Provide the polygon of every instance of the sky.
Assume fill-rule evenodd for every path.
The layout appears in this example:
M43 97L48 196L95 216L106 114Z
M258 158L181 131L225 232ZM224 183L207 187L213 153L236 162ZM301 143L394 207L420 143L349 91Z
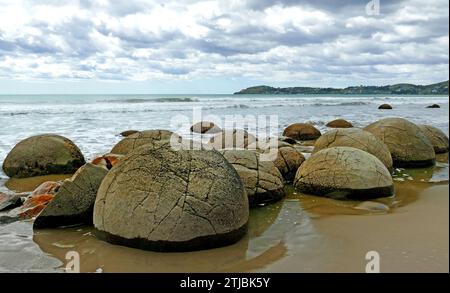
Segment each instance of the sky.
M0 94L84 94L89 93L146 94L231 93L250 86L267 85L281 87L292 86L343 87L354 85L382 85L407 82L425 84L447 80L449 75L449 2L445 0L373 0L367 8L367 0L332 1L296 0L236 0L210 1L94 0L62 1L0 0Z

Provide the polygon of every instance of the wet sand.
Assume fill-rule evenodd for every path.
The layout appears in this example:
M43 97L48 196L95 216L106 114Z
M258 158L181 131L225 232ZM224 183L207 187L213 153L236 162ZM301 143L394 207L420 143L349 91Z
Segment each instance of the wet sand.
M280 272L364 272L366 264L365 255L369 250L376 250L381 256L381 272L449 272L449 209L448 156L440 156L438 166L422 169L397 169L394 175L396 193L394 197L375 200L364 205L356 201L340 201L296 193L290 185L286 187L288 195L283 201L267 206L251 210L248 235L236 244L226 247L202 251L182 253L156 253L112 245L98 240L93 236L91 227L78 227L32 231L31 222L18 222L0 227L0 271L62 271L66 252L73 250L79 252L81 257L81 271L86 272Z

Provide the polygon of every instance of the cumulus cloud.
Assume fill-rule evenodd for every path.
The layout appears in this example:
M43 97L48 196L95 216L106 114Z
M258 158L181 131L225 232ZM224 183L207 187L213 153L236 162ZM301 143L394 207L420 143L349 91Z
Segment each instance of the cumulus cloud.
M0 0L0 79L29 80L41 79L66 80L90 79L143 81L148 80L191 80L201 78L245 78L271 84L320 85L371 84L407 81L423 83L446 79L449 73L448 66L449 52L448 1L403 0L399 1L380 0L382 14L371 16L365 14L366 0L335 1L256 0L206 1L81 0L63 1Z

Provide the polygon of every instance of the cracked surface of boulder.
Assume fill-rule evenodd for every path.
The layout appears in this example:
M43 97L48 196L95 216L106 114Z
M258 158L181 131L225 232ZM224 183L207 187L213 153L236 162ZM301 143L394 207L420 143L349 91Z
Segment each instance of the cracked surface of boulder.
M285 143L280 145L278 148L278 153L277 157L273 162L276 168L279 170L286 182L292 182L299 167L305 160L305 158L301 152L294 147Z
M201 134L208 133L217 133L222 131L222 129L214 123L209 121L202 121L196 123L190 127L190 131L196 133L203 133Z
M435 154L433 146L429 140L417 125L403 118L385 118L371 124L364 128L364 130L370 132L387 145L392 157L394 167L422 167L434 165L435 161Z
M304 193L319 195L339 199L356 199L361 200L373 198L392 196L393 192L393 181L389 172L382 162L374 156L364 151L355 148L347 147L334 147L321 150L313 155L302 164L297 172L294 183L295 188Z
M117 143L112 149L110 153L113 154L126 155L134 149L146 144L152 144L156 142L165 140L169 140L173 137L177 140L182 139L179 135L173 132L166 130L148 130L144 131L137 132L126 137Z
M371 133L360 129L353 128L351 129L337 129L326 132L316 141L313 152L314 153L326 148L335 147L353 147L367 152L375 156L391 171L393 167L393 163L390 151L386 145Z
M327 127L334 128L352 128L353 126L353 124L344 119L336 119L332 121L331 121L326 124Z
M260 160L260 154L251 150L222 150L221 152L227 161L233 165L245 187L250 206L254 206L279 200L284 196L284 187L283 178L280 172L272 161L264 161Z
M427 138L428 138L437 154L449 152L449 138L444 132L437 128L433 126L429 125L419 125L420 128Z
M312 125L307 123L294 123L285 128L283 132L283 136L289 137L301 141L314 140L321 136L321 132L316 128Z
M100 186L94 208L94 225L98 237L111 243L143 249L159 251L188 251L222 246L234 243L246 234L249 214L248 202L244 188L235 169L215 150L175 150L167 144L156 144L151 147L147 145L136 149L121 160L107 175Z
M257 140L256 137L249 133L245 130L239 129L231 129L229 130L224 130L210 139L209 144L214 148L218 150L225 149L231 149L235 148L240 149L245 149L253 146L255 149Z
M72 178L64 180L55 194L53 199L49 202L38 216L34 222L34 228L48 228L68 225L83 224L92 224L93 210L94 205L98 189L103 179L108 171L101 167L88 163L83 166L74 174Z
M68 174L73 173L86 162L79 148L70 140L62 136L51 134L43 134L41 135L33 136L19 142L8 154L3 163L3 169L6 175L12 178L22 178L52 174Z

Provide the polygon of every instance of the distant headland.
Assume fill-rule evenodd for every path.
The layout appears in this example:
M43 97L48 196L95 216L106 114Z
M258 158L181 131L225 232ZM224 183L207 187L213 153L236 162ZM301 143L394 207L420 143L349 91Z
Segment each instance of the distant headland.
M295 87L277 88L263 85L261 86L256 86L247 88L233 94L345 94L372 94L401 95L449 95L449 80L429 85L417 85L404 83L400 84L381 86L354 86L343 88L327 88L305 87Z

